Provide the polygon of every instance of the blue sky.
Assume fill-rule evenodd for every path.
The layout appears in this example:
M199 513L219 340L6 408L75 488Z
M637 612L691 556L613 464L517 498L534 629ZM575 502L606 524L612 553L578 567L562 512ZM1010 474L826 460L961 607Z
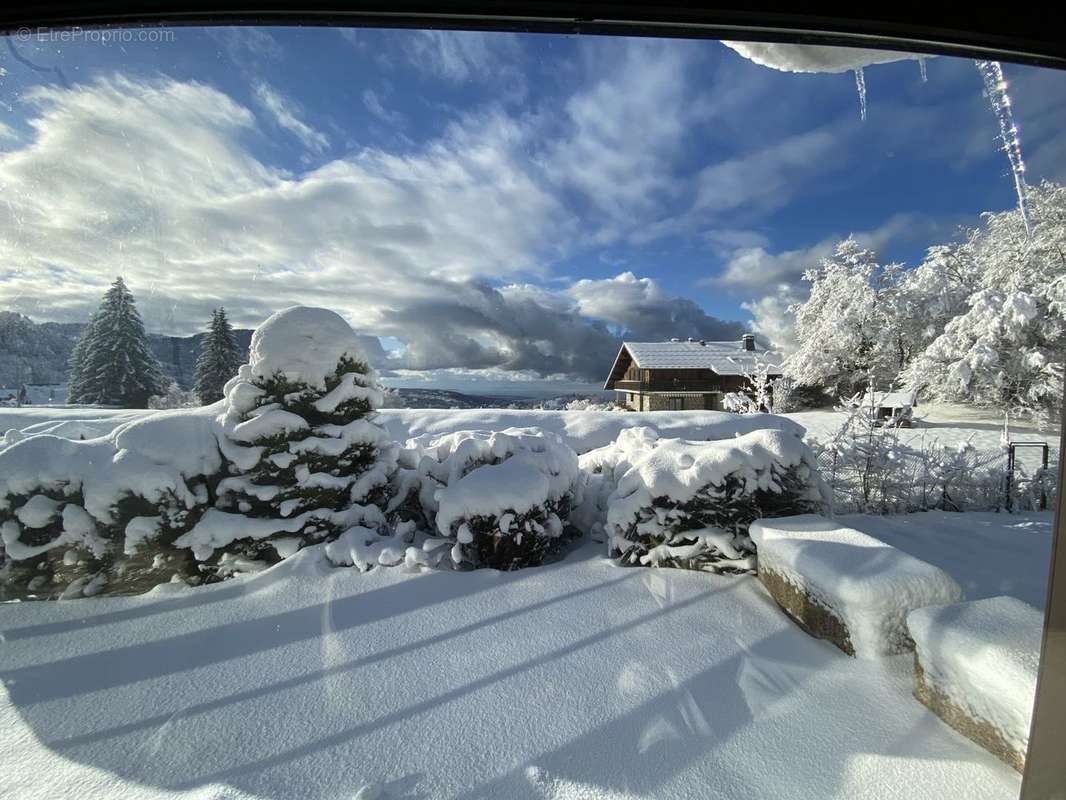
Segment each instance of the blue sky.
M780 73L748 61L719 43L567 36L306 28L176 28L158 42L12 37L0 46L0 175L7 207L0 210L0 303L39 320L83 320L115 273L128 277L150 329L183 334L202 328L213 306L224 302L240 325L254 326L273 310L298 302L336 307L366 336L372 358L398 382L491 390L505 386L575 388L606 372L619 336L733 338L754 321L763 333L788 328L780 309L803 294L800 274L852 232L887 259L915 264L929 245L945 241L984 211L1012 207L1013 189L978 73L969 60L928 59L925 83L914 60L867 67L868 112L861 121L853 75ZM1066 79L1061 73L1006 65L1030 180L1066 178Z

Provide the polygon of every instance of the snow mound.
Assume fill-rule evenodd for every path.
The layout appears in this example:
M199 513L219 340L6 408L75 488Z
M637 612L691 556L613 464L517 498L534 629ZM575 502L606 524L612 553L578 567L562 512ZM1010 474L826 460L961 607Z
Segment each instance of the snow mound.
M682 438L697 441L727 439L756 430L775 428L800 436L805 432L802 426L785 417L768 414L739 415L718 411L665 411L643 412L522 410L508 409L386 409L380 413L380 421L398 442L429 435L436 436L460 431L477 430L504 430L508 428L537 428L557 434L579 454L610 445L616 441L622 431L632 428L648 427L664 438Z
M41 490L72 496L79 493L83 498L85 510L99 522L110 525L114 520L114 507L122 498L132 495L157 503L165 494L171 494L190 509L198 499L186 486L187 479L217 472L223 464L214 432L214 415L204 409L162 413L120 425L106 437L80 441L49 435L36 435L15 442L0 451L0 512L9 509L14 499Z
M638 427L621 430L615 442L585 453L579 457L579 466L586 480L583 502L574 510L572 521L579 529L600 539L604 536L604 529L610 495L615 490L620 479L629 469L633 462L656 447L660 439L658 431L650 427Z
M526 556L536 561L545 554L544 549L562 536L565 522L573 505L580 501L582 480L576 453L558 436L535 428L513 428L500 431L471 430L409 440L406 449L420 454L417 465L419 505L428 523L443 537L455 543L450 553L453 563L468 562L477 565L507 565L512 557L523 562Z
M907 614L917 608L962 600L962 590L947 573L866 534L815 514L759 521L752 524L749 532L757 548L760 578L778 603L811 632L827 638L851 654L864 658L908 652L913 646L907 633Z
M253 333L249 353L250 378L263 380L268 379L281 372L290 383L305 383L314 388L324 388L326 378L335 372L338 362L346 357L366 365L367 357L353 329L340 315L327 309L295 306L273 314Z
M919 608L910 612L905 622L915 643L919 673L916 694L956 728L1019 769L1026 753L1036 687L1043 622L1041 612L1013 597L999 596L970 602ZM941 713L945 701L954 707L952 715ZM968 718L968 723L958 717L960 711Z
M757 517L789 514L820 509L827 499L825 487L819 476L813 453L798 437L776 430L760 430L733 439L711 442L693 442L679 439L659 440L648 449L653 440L636 438L624 444L639 454L620 479L608 498L606 527L611 554L620 556L623 563L656 566L679 566L716 571L748 571L754 568L753 549L746 527ZM602 457L605 464L616 456Z
M841 73L861 69L868 66L905 60L918 60L933 57L911 53L861 48L757 42L745 42L723 41L723 44L754 63L780 71L796 73Z

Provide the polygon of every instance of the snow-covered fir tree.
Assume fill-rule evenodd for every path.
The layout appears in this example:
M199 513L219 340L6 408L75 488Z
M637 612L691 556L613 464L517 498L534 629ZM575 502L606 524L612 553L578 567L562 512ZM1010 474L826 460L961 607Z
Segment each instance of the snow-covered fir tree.
M338 315L325 309L294 307L273 315L257 329L251 341L250 360L225 387L226 409L223 425L228 443L224 448L233 474L219 485L217 505L183 541L203 560L221 544L218 532L225 529L224 557L275 559L306 543L328 539L353 526L365 526L368 531L383 525L390 477L397 467L398 447L373 417L383 398L379 384L351 327Z
M77 402L140 408L146 407L149 397L166 392L166 382L157 361L151 352L143 324L132 295L120 276L112 284L78 344L72 361L71 388Z
M202 405L207 405L222 399L224 385L236 375L241 362L240 353L224 308L220 307L213 312L209 328L201 343L201 348L195 370L194 391Z
M91 402L85 399L87 391L87 380L86 361L93 337L97 314L95 312L83 329L71 353L69 365L67 401L71 403L78 403Z

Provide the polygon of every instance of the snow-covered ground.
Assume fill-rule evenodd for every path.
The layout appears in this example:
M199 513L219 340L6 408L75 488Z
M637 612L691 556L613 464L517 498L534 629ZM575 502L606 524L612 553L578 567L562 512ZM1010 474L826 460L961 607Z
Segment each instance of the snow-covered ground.
M1002 595L1011 595L1038 609L1043 609L1046 601L1046 584L1050 563L1053 520L1053 512L1023 513L957 513L932 511L923 513L887 516L843 515L837 518L838 522L864 532L947 572L962 587L966 600L973 600Z
M554 565L512 573L325 570L314 547L256 577L200 589L161 589L143 597L0 605L0 773L9 796L27 799L63 796L122 798L352 798L367 785L380 784L386 798L875 798L1014 798L1019 788L1018 774L940 722L911 696L910 657L858 661L802 633L778 610L754 578L615 567L588 544Z
M518 410L494 409L383 409L380 413L383 426L400 441L425 434L441 434L470 429L501 430L511 427L539 427L560 434L580 453L611 443L622 428L650 426L664 436L700 440L719 438L718 431L741 426L742 432L766 425L765 415L742 417L715 411L642 412ZM898 430L901 443L916 444L922 439L961 444L968 440L978 449L999 448L1004 419L990 411L961 405L921 405L915 411L915 428ZM0 409L0 434L13 427L28 433L52 433L78 439L79 433L105 435L121 423L154 412L142 410L67 407ZM846 415L829 409L778 415L806 428L808 435L824 440L830 438L841 426ZM1047 440L1055 454L1058 450L1060 432L1056 426L1041 427L1027 421L1011 421L1011 436L1018 440Z
M1004 418L988 409L947 403L941 404L920 404L914 411L914 427L898 429L899 440L902 444L918 448L923 439L927 442L937 441L943 444L961 444L968 441L977 449L995 449L1000 447L1004 424ZM842 425L845 415L835 410L799 412L783 415L803 426L810 436L824 441L830 438ZM1058 426L1041 426L1028 420L1010 420L1011 440L1022 441L1047 441L1052 451L1057 454L1061 435Z
M851 660L828 644L808 637L784 617L755 578L663 569L619 568L603 557L603 545L587 543L556 564L512 573L329 569L318 546L307 549L265 573L199 589L167 585L141 597L0 604L0 774L13 797L230 798L351 797L368 797L379 783L386 798L643 798L1016 797L1020 780L1010 768L947 727L911 697L911 657ZM901 517L844 517L843 522L946 570L970 599L1008 593L1041 609L1050 548L1051 514L924 514ZM710 412L478 411L384 411L381 420L395 439L460 430L537 426L558 432L580 452L611 442L622 428L651 423L665 436L720 439L769 421ZM87 409L21 409L0 412L0 427L68 436L98 434L144 413ZM842 415L808 411L776 423L824 436ZM928 429L949 436L987 432L980 420L935 419Z

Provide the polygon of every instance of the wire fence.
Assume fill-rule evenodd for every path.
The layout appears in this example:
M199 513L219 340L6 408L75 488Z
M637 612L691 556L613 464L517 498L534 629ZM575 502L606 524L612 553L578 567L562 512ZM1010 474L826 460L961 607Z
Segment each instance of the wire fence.
M867 513L890 514L932 510L965 511L1027 511L1053 508L1056 500L1057 466L1044 467L1039 459L1012 457L1009 449L948 448L937 445L915 449L898 445L855 447L843 451L829 446L819 448L818 461L822 475L832 492L834 511L838 513Z

